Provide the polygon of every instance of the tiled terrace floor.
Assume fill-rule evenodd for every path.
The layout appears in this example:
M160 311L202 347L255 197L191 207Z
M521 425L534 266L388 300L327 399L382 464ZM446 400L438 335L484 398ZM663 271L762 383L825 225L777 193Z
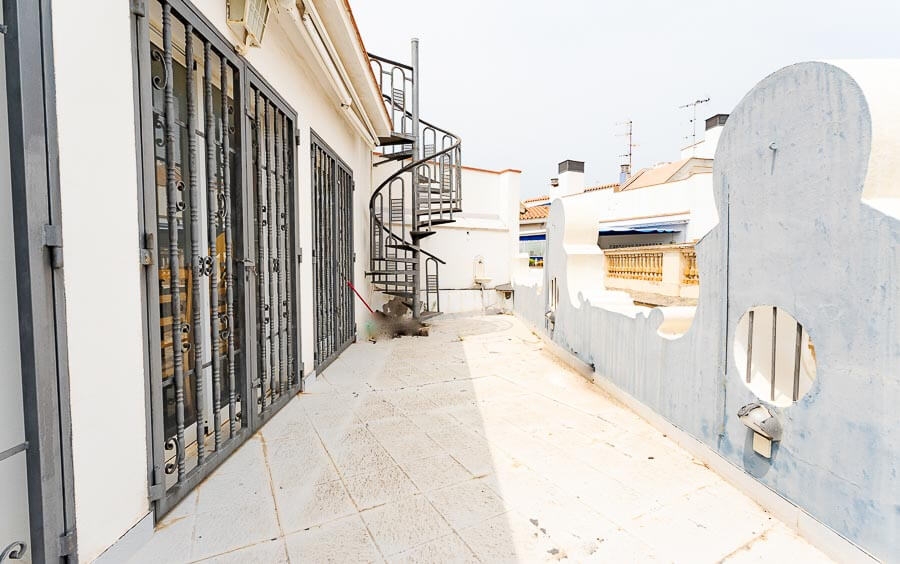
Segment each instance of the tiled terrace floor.
M641 419L544 352L540 341L512 316L436 318L431 337L355 344L163 521L153 538L134 559L140 562L194 561L212 557L215 562L502 562L506 561L689 562L822 562L827 558Z

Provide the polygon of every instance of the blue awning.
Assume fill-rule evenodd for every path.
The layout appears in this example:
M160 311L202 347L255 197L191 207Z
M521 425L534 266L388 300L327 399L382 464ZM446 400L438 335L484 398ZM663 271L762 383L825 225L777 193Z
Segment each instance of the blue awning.
M605 225L599 228L599 236L610 235L646 234L655 233L676 233L681 232L686 226L687 220L671 220L669 221L662 221L635 223L623 225L619 224Z
M678 229L652 228L622 227L617 228L613 228L599 231L599 236L612 235L645 234L648 233L676 233L681 231Z
M520 241L542 241L546 240L546 234L538 234L534 235L520 235Z

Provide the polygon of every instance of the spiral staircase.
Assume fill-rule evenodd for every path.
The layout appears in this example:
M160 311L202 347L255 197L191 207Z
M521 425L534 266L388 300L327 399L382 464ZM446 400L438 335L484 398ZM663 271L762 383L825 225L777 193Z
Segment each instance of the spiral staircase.
M418 39L412 39L412 64L408 65L369 54L371 64L393 126L391 136L379 139L382 157L374 166L399 166L375 190L370 200L370 264L367 273L378 291L400 298L411 310L414 319L423 320L439 313L439 266L447 263L438 257L422 249L419 242L436 233L433 227L454 222L454 214L461 213L461 140L455 135L419 118L419 102Z

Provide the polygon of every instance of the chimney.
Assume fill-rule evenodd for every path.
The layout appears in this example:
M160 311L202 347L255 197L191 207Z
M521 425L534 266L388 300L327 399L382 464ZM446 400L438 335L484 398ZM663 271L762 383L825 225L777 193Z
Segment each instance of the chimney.
M621 164L620 167L619 185L621 186L625 184L631 175L631 164Z
M555 190L551 190L551 197L560 197L584 192L584 161L566 160L558 164L559 179L558 180L558 186Z

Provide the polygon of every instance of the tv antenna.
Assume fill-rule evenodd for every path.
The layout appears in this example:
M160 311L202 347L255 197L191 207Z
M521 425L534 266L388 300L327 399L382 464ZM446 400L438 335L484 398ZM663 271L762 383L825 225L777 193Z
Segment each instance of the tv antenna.
M627 121L619 122L616 123L617 126L627 126L627 131L615 135L619 137L627 137L626 153L618 155L618 157L627 159L627 163L622 163L627 165L630 172L632 164L633 148L639 146L633 143L633 123L631 119Z
M711 99L708 97L704 99L698 99L690 103L679 106L679 109L683 109L692 108L693 113L691 121L692 128L691 143L692 147L696 142L696 128L697 106L701 104L708 103ZM684 137L687 139L687 136Z

